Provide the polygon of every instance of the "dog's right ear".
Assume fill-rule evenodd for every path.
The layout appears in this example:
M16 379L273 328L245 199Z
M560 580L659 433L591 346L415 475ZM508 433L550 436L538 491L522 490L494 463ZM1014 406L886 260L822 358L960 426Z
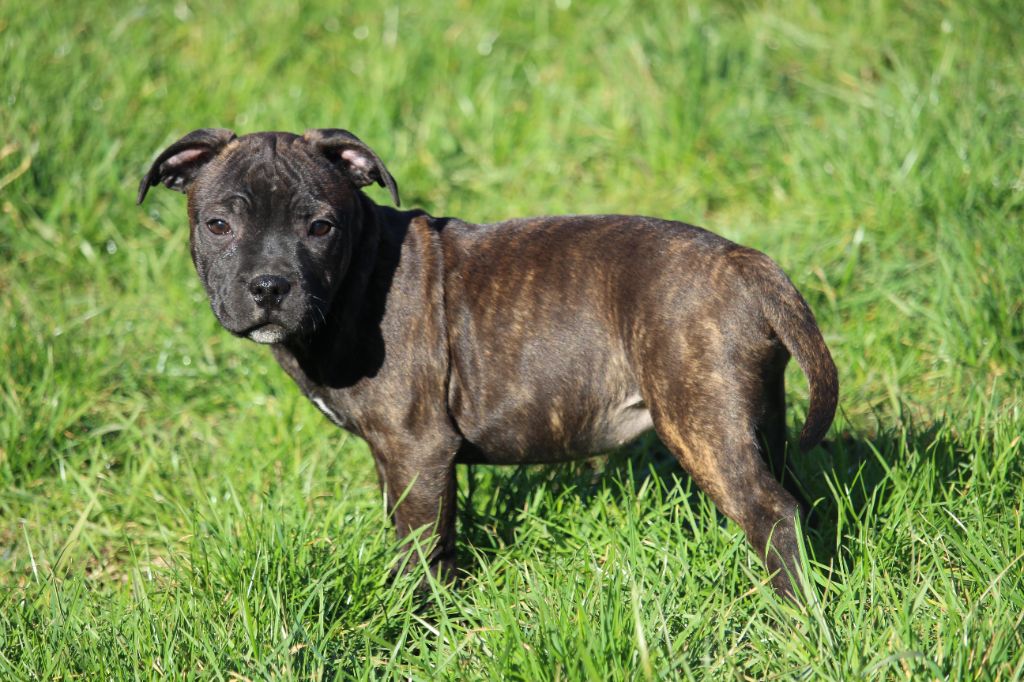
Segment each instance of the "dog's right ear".
M157 158L139 185L137 204L142 203L150 187L160 183L175 191L185 192L203 166L218 154L224 146L236 138L231 130L215 128L197 129L186 135L163 151Z

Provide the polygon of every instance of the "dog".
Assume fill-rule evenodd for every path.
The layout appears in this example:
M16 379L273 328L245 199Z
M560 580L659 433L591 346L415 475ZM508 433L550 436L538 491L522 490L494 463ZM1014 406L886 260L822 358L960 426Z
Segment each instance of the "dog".
M188 134L160 153L139 185L138 204L157 183L187 194L191 256L216 318L232 334L266 345L302 391L330 421L369 443L390 515L408 551L411 533L420 529L431 538L426 557L432 573L446 579L455 571L456 464L530 464L565 461L617 449L651 428L717 508L740 526L768 569L776 592L792 598L800 591L797 518L806 507L788 467L783 370L792 354L809 380L810 402L799 445L805 451L820 442L833 420L838 396L837 370L808 304L770 258L692 225L646 217L615 215L542 217L481 225L399 209L398 186L378 155L357 137L342 129L312 129L301 135L266 131L238 137L226 129L200 129ZM388 190L396 208L375 204L361 189L375 183Z

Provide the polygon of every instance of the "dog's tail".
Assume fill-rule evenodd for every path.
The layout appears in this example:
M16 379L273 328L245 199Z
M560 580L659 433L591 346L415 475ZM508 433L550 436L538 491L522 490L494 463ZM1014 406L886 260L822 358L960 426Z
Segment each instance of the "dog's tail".
M800 447L805 453L820 442L832 423L837 405L839 386L837 369L810 308L786 274L769 258L760 252L752 251L757 256L751 259L758 276L747 280L757 287L763 313L772 329L801 367L808 380L810 392L810 401L807 416L800 437Z

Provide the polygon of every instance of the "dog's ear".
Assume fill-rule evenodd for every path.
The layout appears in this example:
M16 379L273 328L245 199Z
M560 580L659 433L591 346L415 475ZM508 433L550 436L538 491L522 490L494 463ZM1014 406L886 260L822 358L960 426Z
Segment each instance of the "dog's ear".
M218 154L224 146L236 138L235 134L230 130L214 128L197 129L186 135L163 151L154 162L140 183L137 198L138 205L142 203L150 187L160 183L175 191L185 192L203 166Z
M396 206L401 206L396 183L381 160L374 151L350 132L340 129L309 129L302 137L318 150L350 177L357 187L363 187L375 182L389 191Z

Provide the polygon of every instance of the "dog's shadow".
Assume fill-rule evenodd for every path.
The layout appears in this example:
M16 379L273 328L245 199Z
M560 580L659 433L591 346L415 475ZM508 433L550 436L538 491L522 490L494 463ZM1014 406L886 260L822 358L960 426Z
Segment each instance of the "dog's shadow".
M497 551L514 544L524 523L529 523L527 512L541 503L565 496L573 503L585 505L596 496L609 495L615 502L635 493L652 477L668 489L674 489L686 475L669 452L652 433L614 452L582 460L563 463L510 467L467 466L460 473L458 521L460 525L459 536L468 548L486 551ZM469 557L460 552L458 565L468 567L473 564ZM692 487L691 496L699 493Z
M512 469L468 466L460 477L458 565L471 574L481 567L482 557L515 544L524 523L532 522L524 511L534 504L540 487L543 495L567 495L584 505L595 496L610 495L616 502L636 493L653 478L666 492L676 491L681 504L695 504L702 493L654 434L649 435L605 457L558 465L523 466ZM811 514L804 526L808 555L814 562L826 567L838 562L848 563L856 559L857 544L847 530L851 519L864 519L871 511L881 509L894 489L889 472L908 465L904 460L913 452L915 457L926 456L939 481L955 479L960 445L945 421L935 421L922 428L880 428L870 436L847 431L835 435L811 451L794 457L792 464L805 497L814 505ZM720 524L727 520L719 513Z

